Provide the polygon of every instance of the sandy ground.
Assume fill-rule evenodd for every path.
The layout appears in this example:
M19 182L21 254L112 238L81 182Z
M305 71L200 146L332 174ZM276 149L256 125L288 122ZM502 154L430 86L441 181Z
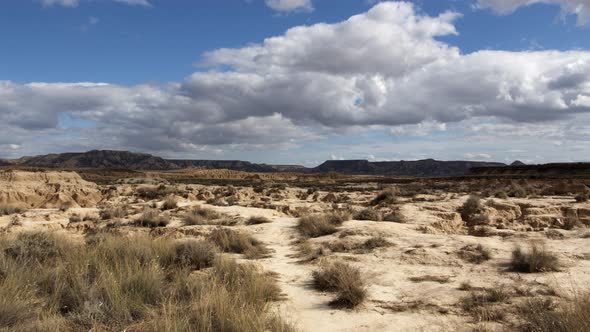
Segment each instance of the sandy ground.
M495 199L502 204L519 207L523 212L519 219L495 224L494 231L486 236L470 236L456 210L468 199L468 193L406 197L397 202L380 206L384 213L393 209L403 215L405 223L378 221L349 220L344 223L336 234L310 239L309 243L316 247L339 241L360 241L376 235L386 238L393 245L366 252L326 252L323 257L313 261L302 261L296 242L299 236L295 226L299 220L293 211L298 207L313 212L328 211L336 207L332 202L323 202L322 198L331 193L319 191L316 198L300 196L307 189L291 188L255 193L251 187L231 188L236 199L232 206L218 206L200 196L228 198L225 187L195 185L178 187L188 195L178 195L178 209L162 212L171 218L170 229L201 229L205 232L215 226L182 226L180 219L185 210L196 205L210 208L233 217L265 216L271 223L247 226L242 222L230 227L251 233L271 250L270 256L254 261L276 275L285 298L273 308L302 331L469 331L484 325L490 330L514 330L513 319L479 323L460 306L461 300L470 293L461 287L466 282L474 288L506 287L516 294L503 309L510 315L516 315L516 306L526 298L548 294L561 299L590 286L590 250L587 226L581 224L570 230L554 227L555 223L560 223L567 209L576 208L581 219L590 207L588 203L574 204L571 196ZM136 199L133 195L136 185L121 184L97 205L64 209L34 208L17 215L0 217L0 228L5 232L16 232L34 229L61 230L80 236L87 228L99 227L107 221L98 220L70 224L70 216L97 216L101 208L125 203L136 212L151 204L161 204L161 199L151 200ZM368 288L368 301L354 309L336 309L328 305L334 295L315 290L310 286L312 273L323 261L345 261L360 269ZM508 271L507 266L515 246L525 246L534 239L543 242L547 249L558 256L564 267L558 272L524 274ZM480 264L468 263L458 254L464 246L479 243L490 250L493 258ZM338 204L337 208L363 209L375 195L376 191L354 190L346 193L350 200ZM122 221L121 229L137 229L124 224L136 218L133 213ZM492 216L504 216L499 208L490 212Z

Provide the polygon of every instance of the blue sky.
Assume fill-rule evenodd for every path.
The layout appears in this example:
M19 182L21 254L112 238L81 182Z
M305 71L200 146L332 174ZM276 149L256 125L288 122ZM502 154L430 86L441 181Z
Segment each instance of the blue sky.
M104 148L150 152L168 157L230 159L313 165L327 159L356 159L387 160L428 158L542 162L585 160L589 150L590 76L590 3L586 0L555 0L524 5L522 0L491 0L384 2L361 0L171 0L4 0L0 5L0 115L4 118L0 135L0 157ZM360 14L359 22L346 20Z

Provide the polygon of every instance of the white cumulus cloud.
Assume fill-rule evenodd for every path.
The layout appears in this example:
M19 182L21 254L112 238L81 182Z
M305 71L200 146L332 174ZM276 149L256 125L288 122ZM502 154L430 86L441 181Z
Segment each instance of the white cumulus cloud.
M485 132L488 139L495 132L504 135L510 130L523 133L517 128L530 128L522 138L534 142L549 132L553 140L588 141L588 135L566 133L574 128L584 130L589 126L590 102L590 51L557 51L513 52L488 50L465 54L459 49L440 41L437 37L459 33L453 24L460 16L452 11L433 16L418 13L410 2L381 2L368 11L337 23L294 27L283 34L246 47L213 50L203 55L205 70L191 74L182 82L160 85L147 84L128 86L99 83L32 83L0 82L0 144L19 144L24 152L41 141L54 147L76 149L111 146L155 152L170 151L178 153L230 147L267 149L271 146L278 149L302 146L313 140L339 135L380 130L399 136L426 136L431 132L469 131L469 123L477 124L477 134ZM60 126L62 114L94 125L82 130L63 131ZM78 135L75 141L71 139L72 132Z
M41 4L44 6L54 6L73 7L77 7L81 0L41 0ZM112 0L112 1L124 4L131 5L147 6L151 6L151 3L147 0Z
M272 9L276 11L286 12L293 11L313 11L313 6L311 0L265 0L266 5Z

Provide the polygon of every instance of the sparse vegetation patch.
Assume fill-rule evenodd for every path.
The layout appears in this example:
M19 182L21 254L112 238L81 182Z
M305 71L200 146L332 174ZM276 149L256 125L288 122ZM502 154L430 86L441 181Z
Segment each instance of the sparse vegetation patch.
M515 248L512 253L512 257L510 263L510 269L515 272L532 273L559 271L561 267L560 261L556 255L550 252L542 245L536 242L531 242L528 252L519 247Z
M363 279L360 270L347 264L339 262L322 265L319 270L314 271L312 275L313 279L313 284L316 289L321 291L336 292L336 298L330 304L337 307L353 308L359 305L366 299L367 295L366 287Z

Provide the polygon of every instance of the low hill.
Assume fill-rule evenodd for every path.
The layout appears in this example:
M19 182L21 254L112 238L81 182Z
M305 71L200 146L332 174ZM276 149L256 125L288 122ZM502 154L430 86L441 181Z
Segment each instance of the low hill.
M469 161L441 161L430 159L411 161L400 161L372 162L365 160L333 160L327 161L316 167L312 168L296 165L275 165L261 164L237 160L208 160L166 159L148 154L109 150L93 150L89 152L53 154L21 158L16 160L8 161L9 165L16 166L38 168L69 169L107 169L161 171L192 168L197 169L224 169L236 171L261 173L282 172L314 174L333 172L351 175L416 176L420 177L443 176L459 176L468 174L471 168L492 167L505 167L505 164L500 163Z
M503 176L526 177L590 177L590 163L554 163L535 165L514 165L502 167L484 167L486 168L477 167L470 170L469 175L482 176Z
M52 154L30 157L24 157L15 161L15 165L30 167L46 168L75 169L85 168L102 169L106 168L117 169L148 170L165 170L178 169L178 166L160 157L153 156L149 154L136 153L125 151L101 150L94 150L82 153L72 153Z
M211 169L224 169L248 172L276 172L277 170L272 167L268 165L262 164L257 164L245 161L235 160L166 160L175 165L179 168L188 168Z
M363 175L413 176L419 176L423 177L434 176L457 176L467 174L471 168L478 167L496 167L507 166L502 163L470 161L440 161L432 159L424 159L426 160L405 161L370 162L366 160L333 160L327 161L312 170L319 173L324 172L335 172L344 174Z

